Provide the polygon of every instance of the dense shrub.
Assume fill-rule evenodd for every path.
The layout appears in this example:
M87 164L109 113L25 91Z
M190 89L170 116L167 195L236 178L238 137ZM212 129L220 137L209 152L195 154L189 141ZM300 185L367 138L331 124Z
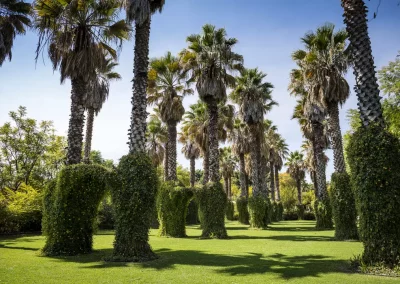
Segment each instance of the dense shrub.
M103 197L106 190L108 181L110 180L111 172L107 169L103 167L95 165L75 165L64 167L58 175L56 183L51 183L47 189L45 194L44 207L45 205L44 231L46 235L46 243L43 249L43 253L47 255L73 255L91 252L94 224L100 202Z
M280 221L284 220L283 216L284 212L284 210L282 202L278 202L278 209L277 213L278 221Z
M297 204L296 206L296 210L298 217L299 220L303 220L304 218L305 207L302 203L301 205Z
M278 216L279 212L278 212L279 210L277 202L273 201L271 205L272 205L271 209L272 209L271 221L273 222L277 222L279 221Z
M224 222L225 220L225 213L227 202L227 197L221 183L211 183L206 184L203 189L197 189L195 192L195 197L199 206L199 217L201 222L202 230L202 237L205 238L211 237L218 238L227 238L227 234Z
M346 173L333 173L331 179L331 183L330 194L331 198L332 210L335 226L335 238L339 240L356 239L358 238L358 234L356 221L357 217L355 206L354 196L351 188L350 181L350 176Z
M142 261L151 260L157 258L148 243L150 224L154 212L158 183L157 172L150 159L145 153L138 153L136 154L130 154L122 157L117 169L118 187L112 190L112 195L113 203L115 207L116 221L115 225L116 231L113 256L110 260L115 261Z
M193 192L188 188L178 186L174 181L163 182L158 192L157 199L157 207L158 217L160 224L159 233L161 236L182 237L186 237L185 222L188 205L193 196Z
M248 203L247 199L244 197L239 197L236 201L237 208L238 214L238 221L243 224L249 224L249 218Z
M353 134L347 149L349 164L351 171L351 177L359 218L359 229L360 237L364 245L364 250L362 258L363 262L367 264L375 264L382 263L391 267L399 264L400 260L400 164L400 142L391 134L377 126L372 125L366 128L361 128Z
M315 214L312 212L304 212L303 219L304 220L316 220Z
M273 207L271 202L269 198L266 198L266 205L267 205L265 214L264 218L264 220L265 218L264 223L267 225L271 223L272 223Z
M115 226L115 215L114 208L112 204L110 196L106 196L101 202L100 204L98 213L97 218L97 225L99 229L109 230L113 230Z
M267 199L261 196L251 196L248 200L248 205L250 220L250 224L252 228L261 229L266 228L268 223L268 203Z
M333 227L332 214L332 209L330 203L329 197L327 197L323 200L316 200L314 203L314 209L316 220L316 229L322 230L327 229L332 229Z
M227 220L232 221L234 220L234 214L235 212L234 207L234 203L232 201L228 201L227 203L226 210L226 216Z
M197 203L196 202L194 198L189 202L186 218L186 224L192 225L195 224L199 224L198 209Z
M294 220L298 220L299 218L297 212L293 211L288 211L284 212L283 216L283 220L290 221Z

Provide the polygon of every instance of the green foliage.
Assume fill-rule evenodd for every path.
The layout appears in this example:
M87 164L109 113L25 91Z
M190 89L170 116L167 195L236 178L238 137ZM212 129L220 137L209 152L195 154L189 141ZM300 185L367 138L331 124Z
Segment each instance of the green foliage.
M355 201L350 182L350 176L346 173L333 173L331 178L331 182L330 193L333 216L335 225L335 238L339 240L358 239L358 234L356 221L357 217L355 206Z
M43 249L44 255L74 255L92 252L92 239L94 224L100 202L104 195L112 175L110 171L103 167L95 165L74 165L64 167L60 172L55 183L50 183L46 190L44 197L44 212L43 229L46 236L46 243Z
M120 184L119 188L112 190L112 199L115 206L116 222L116 233L113 257L109 260L118 261L142 261L151 260L157 258L148 243L150 224L153 215L158 185L158 179L156 170L152 163L150 158L144 153L128 154L122 157L117 169L117 176Z
M278 221L282 221L283 219L284 210L282 202L278 202L277 204L278 206L277 211L277 215Z
M280 182L280 186L281 202L283 206L286 211L294 211L297 203L297 194L296 183L294 179L287 173L281 173L280 175L279 173Z
M195 224L199 224L200 221L198 215L198 206L194 197L189 203L186 218L186 224L190 224L191 225Z
M400 198L400 141L391 134L377 126L372 125L367 128L360 128L353 136L350 141L347 151L352 174L351 178L359 217L359 229L360 237L364 245L364 252L362 256L362 261L368 265L382 263L390 267L398 265L400 260Z
M199 219L200 219L203 232L201 237L206 238L210 237L214 238L223 239L228 237L224 223L225 219L225 212L227 204L227 197L224 191L221 183L217 182L210 182L205 185L202 189L195 189L195 197L199 206Z
M115 225L115 213L114 208L112 204L110 196L107 195L101 202L100 204L98 213L97 218L97 226L99 229L110 230L114 229Z
M305 207L302 203L301 205L296 205L296 210L299 220L303 220L304 219Z
M238 217L239 222L243 224L249 224L249 218L248 203L247 199L244 197L239 197L236 201L237 209L239 214Z
M272 210L271 221L274 222L278 222L279 220L279 212L278 203L276 202L272 202L272 208L271 206Z
M41 231L41 225L42 211L41 195L38 191L29 186L23 184L15 191L8 189L4 189L0 191L0 234L7 233L14 233L30 231Z
M163 182L158 192L156 204L157 206L158 217L160 224L159 234L162 236L181 237L186 237L185 225L186 221L186 216L188 208L188 205L193 196L193 192L188 188L177 186L176 182L172 181L166 181L168 182Z
M316 200L314 203L314 209L316 220L316 229L322 230L327 229L332 229L333 227L332 214L332 210L329 198L327 196L327 198L321 201L322 200Z
M261 196L251 196L248 201L248 205L250 220L250 224L252 228L261 229L266 228L268 223L268 203L267 199Z
M234 203L232 201L228 201L227 203L226 210L226 216L227 220L232 221L234 220L234 216L235 212L234 207Z

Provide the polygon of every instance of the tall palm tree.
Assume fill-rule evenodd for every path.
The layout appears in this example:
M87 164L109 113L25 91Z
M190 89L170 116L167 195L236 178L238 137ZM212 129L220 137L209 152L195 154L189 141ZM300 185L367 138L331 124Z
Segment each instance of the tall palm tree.
M270 179L270 195L272 200L275 201L276 197L275 186L275 161L277 158L277 149L276 149L279 136L277 132L277 127L274 125L272 125L272 120L270 124L269 122L266 128L265 126L264 134L264 138L268 154L269 171L270 171L269 175Z
M1 0L0 3L0 67L7 58L11 61L12 57L12 49L15 38L17 34L25 34L27 27L31 27L31 21L29 15L31 12L31 4L22 1L12 0Z
M196 87L200 97L207 105L209 120L209 141L208 145L209 149L210 179L213 182L219 182L219 170L218 129L218 104L226 101L226 87L233 87L235 83L235 78L228 72L241 69L243 60L242 56L232 51L233 48L238 41L234 38L228 38L225 29L217 29L213 26L208 24L203 26L201 34L195 34L188 37L187 41L189 45L186 51L183 52L183 60L193 72L193 76L196 80Z
M296 185L298 194L298 205L302 205L302 198L301 183L303 180L305 176L305 171L304 158L303 154L298 151L295 151L290 153L285 164L286 167L287 165L287 173L296 181Z
M181 120L185 111L182 102L183 96L189 94L193 94L193 90L188 87L189 80L188 82L187 70L184 70L179 59L171 54L171 52L167 52L165 56L151 60L150 65L148 88L148 103L151 104L157 103L159 109L162 121L168 126L168 141L167 152L168 171L167 180L177 180L176 168L177 156L176 150L177 134L177 125Z
M150 116L150 120L156 119L161 125L162 129L166 131L165 138L166 139L162 139L163 143L162 148L163 146L164 152L163 163L164 177L164 181L167 181L168 179L168 150L167 152L168 144L168 129L166 125L162 121L162 120L159 108L158 106L157 106L153 108L153 112ZM146 132L147 134L147 129Z
M182 148L182 153L186 156L184 157L190 160L190 181L191 187L194 187L195 183L195 160L199 158L201 150L197 143L192 140L187 133L180 133L180 135L179 142L180 142L184 145Z
M245 162L245 156L249 151L250 149L248 141L249 137L249 129L245 123L239 118L236 118L232 129L229 133L229 141L232 142L232 149L233 153L239 157L239 172L240 176L241 196L248 198L248 186L246 177Z
M222 176L224 180L226 193L229 199L231 198L231 179L234 173L236 166L236 160L234 156L233 155L231 147L225 147L220 149L220 163Z
M96 80L96 68L102 68L101 64L105 64L104 56L109 56L115 60L117 56L110 43L118 42L122 45L122 40L129 38L130 27L123 20L116 21L119 11L119 4L113 0L76 1L72 0L37 0L34 6L37 15L36 26L39 32L39 40L37 50L37 58L47 45L48 54L55 70L59 68L62 82L67 78L71 79L71 111L68 132L67 164L75 164L81 161L83 138L85 104L90 82Z
M91 145L93 130L94 115L98 115L101 110L103 105L108 98L110 81L115 80L122 79L119 73L113 71L114 67L118 65L112 58L107 58L109 59L105 59L105 63L100 65L96 70L96 77L95 81L91 83L87 94L86 101L87 114L86 131L85 145L84 152L84 162L89 164L90 160Z
M159 166L165 158L165 151L166 153L165 144L168 138L168 132L166 127L156 115L151 115L147 126L146 137L146 146L147 152L155 166Z
M287 145L285 141L281 136L277 143L276 149L276 153L274 161L275 167L275 173L274 171L275 177L275 184L277 195L277 201L280 201L281 197L280 196L280 188L279 171L282 169L284 160L285 160L289 153L288 145Z
M132 102L131 123L129 133L129 147L131 153L144 152L145 150L145 141L147 113L146 111L147 103L147 98L148 68L149 62L148 58L149 54L149 45L151 21L151 16L155 13L162 10L165 0L124 0L127 22L134 23L135 27L134 70Z
M271 95L272 84L263 81L266 75L257 69L245 69L241 71L241 75L236 78L236 82L237 86L231 94L230 96L231 100L240 106L240 113L244 122L247 124L250 130L250 138L251 148L250 152L252 164L252 172L253 194L258 195L262 193L262 176L260 171L261 165L261 148L264 114L269 111L276 102L273 101Z

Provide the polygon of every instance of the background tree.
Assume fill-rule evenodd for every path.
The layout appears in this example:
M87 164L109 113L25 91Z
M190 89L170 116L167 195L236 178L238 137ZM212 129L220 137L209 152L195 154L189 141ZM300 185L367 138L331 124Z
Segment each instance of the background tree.
M287 165L287 173L294 179L296 183L297 193L297 197L298 205L302 206L302 193L301 184L303 180L305 177L305 171L304 158L303 154L298 151L295 151L290 153L285 164L286 167Z
M181 132L179 140L184 146L182 148L182 152L185 156L185 158L190 160L190 185L193 189L196 181L196 177L195 160L199 158L200 154L200 149L196 143L186 134Z
M220 161L221 173L224 180L225 188L226 193L228 197L228 199L231 199L232 194L231 190L232 182L232 177L234 173L236 166L236 160L232 153L232 151L231 147L225 147L220 149Z
M151 159L154 165L157 167L162 163L165 158L165 143L167 142L168 132L167 128L165 127L156 115L151 115L147 126L146 137L146 146L147 152Z

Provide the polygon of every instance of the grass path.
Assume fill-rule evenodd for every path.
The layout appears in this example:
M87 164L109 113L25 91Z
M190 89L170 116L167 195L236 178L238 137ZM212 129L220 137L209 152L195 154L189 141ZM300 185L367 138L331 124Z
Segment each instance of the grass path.
M101 260L112 252L113 232L103 231L94 237L94 253L76 257L63 257L53 258L39 256L39 250L44 244L44 237L36 236L0 237L0 283L168 283L278 283L282 282L297 283L399 283L400 279L362 275L349 272L349 259L363 250L360 242L338 242L333 240L333 231L314 231L314 221L287 221L275 224L267 230L252 230L235 222L227 222L229 240L198 240L201 232L197 226L189 226L187 232L189 237L184 239L164 238L157 237L157 230L152 230L150 241L153 248L161 258L155 261L146 263L106 263Z

